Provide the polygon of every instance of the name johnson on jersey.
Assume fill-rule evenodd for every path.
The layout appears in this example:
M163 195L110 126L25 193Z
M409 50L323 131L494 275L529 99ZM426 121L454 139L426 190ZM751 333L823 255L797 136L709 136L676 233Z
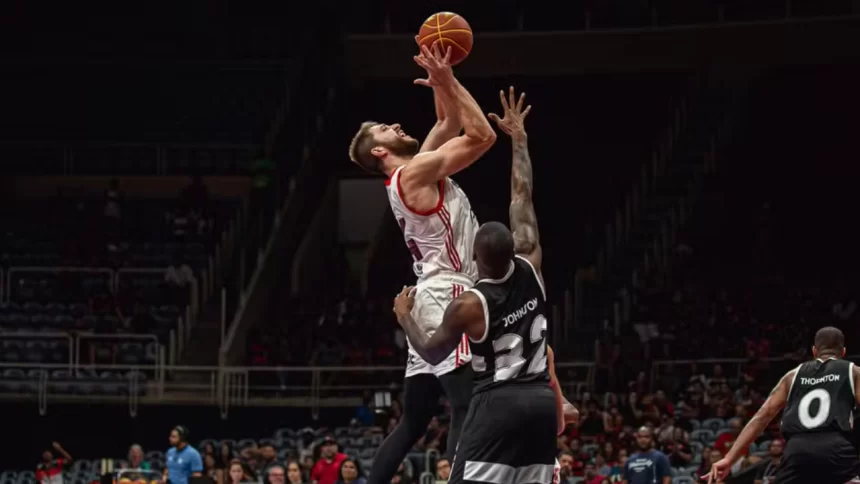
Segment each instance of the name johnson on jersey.
M504 326L507 327L515 323L525 316L530 312L536 310L538 302L537 298L533 298L516 311L503 317Z

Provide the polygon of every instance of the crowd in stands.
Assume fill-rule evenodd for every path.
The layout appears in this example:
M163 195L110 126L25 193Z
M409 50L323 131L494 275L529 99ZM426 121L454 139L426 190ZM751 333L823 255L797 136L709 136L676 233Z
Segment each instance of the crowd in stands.
M223 225L224 217L232 212L235 203L210 199L208 190L199 177L192 177L191 182L174 199L134 199L126 197L118 180L112 180L100 198L64 188L56 198L14 198L6 201L0 211L4 229L0 233L0 263L4 278L0 303L0 329L6 333L29 332L120 334L153 334L158 341L92 339L81 346L81 361L89 364L153 362L157 354L156 344L167 345L169 332L186 313L186 306L192 304L193 290ZM3 339L0 360L9 363L68 362L71 349L66 341L30 340L12 337ZM5 379L23 379L25 374L10 368Z
M406 346L405 336L390 311L390 301L367 299L346 295L336 301L321 301L310 298L297 298L283 306L289 313L265 326L255 329L249 344L249 365L307 365L324 366L397 365L404 361ZM308 346L308 341L318 342Z
M672 476L675 483L698 482L695 477L706 474L711 463L723 456L731 446L745 422L763 402L765 389L773 384L774 378L742 372L739 379L728 376L719 364L702 368L692 367L676 376L681 383L680 396L670 398L662 388L652 392L652 382L642 377L629 382L625 392L607 392L599 396L588 392L568 397L581 411L580 425L568 427L558 439L561 482L597 484L620 482L633 465L628 463L629 458L659 452L666 456L666 475ZM349 426L333 428L278 429L270 438L205 438L193 444L200 453L201 472L219 484L243 482L283 483L362 484L379 444L396 425L403 411L396 398L390 408L380 411L370 407L370 399L356 410ZM74 460L60 447L45 453L39 471L61 466L66 484L86 483L109 469L151 469L157 476L170 465L163 451L131 447L125 459L119 459L108 465L101 461ZM391 484L417 483L424 472L433 473L437 481L447 481L451 463L443 458L450 412L443 397L439 403L439 416L432 420L425 435L412 449ZM778 467L783 445L777 423L775 421L732 471L736 475L748 472L762 476L772 476ZM1 484L23 484L30 473L10 474L0 477Z

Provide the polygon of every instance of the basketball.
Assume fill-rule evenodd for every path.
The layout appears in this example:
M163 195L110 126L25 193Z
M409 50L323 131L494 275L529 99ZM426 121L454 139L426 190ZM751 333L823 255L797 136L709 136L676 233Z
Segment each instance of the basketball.
M451 47L451 65L456 65L463 61L470 53L473 43L473 34L468 22L462 17L454 13L448 12L439 12L426 19L419 30L418 39L419 46L423 45L429 48L438 42L437 47L441 49L443 54L447 47Z

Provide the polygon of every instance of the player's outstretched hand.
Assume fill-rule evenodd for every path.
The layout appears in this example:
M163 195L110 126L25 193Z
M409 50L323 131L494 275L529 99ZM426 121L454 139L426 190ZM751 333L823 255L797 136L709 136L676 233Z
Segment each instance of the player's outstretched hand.
M399 322L402 322L402 318L410 314L414 305L414 298L415 288L411 286L404 286L401 292L395 298L393 311L394 311Z
M489 113L488 117L496 123L499 128L507 134L512 137L520 136L525 134L524 121L531 109L530 105L523 109L525 93L521 93L518 100L516 97L514 87L511 85L507 99L503 90L500 90L500 98L503 109L503 116L501 119L496 113Z
M702 479L707 479L708 484L713 484L721 482L727 478L731 468L731 462L724 458L723 458L712 465L711 471L706 476L702 476Z
M453 82L454 77L450 62L451 52L450 45L443 54L440 50L437 43L434 43L431 49L424 45L421 46L421 54L414 57L415 62L427 71L428 77L425 79L415 79L414 84L430 87L444 85Z

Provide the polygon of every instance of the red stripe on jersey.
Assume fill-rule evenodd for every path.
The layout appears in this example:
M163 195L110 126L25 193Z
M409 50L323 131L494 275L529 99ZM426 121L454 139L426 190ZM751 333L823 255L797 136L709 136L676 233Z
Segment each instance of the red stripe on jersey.
M455 271L459 272L461 267L461 260L456 248L453 230L450 219L450 215L446 208L442 207L438 214L439 217L446 229L446 233L445 246L450 260L453 266Z
M468 345L468 338L466 334L463 334L459 343L455 351L455 366L458 367L465 363L465 358L462 358L470 354L470 349ZM464 290L464 286L457 284L453 284L453 294L455 298L462 294Z
M455 351L455 368L460 366L461 362L460 359L460 349L459 344ZM452 284L452 300L458 297L458 284ZM446 248L447 246L447 240L446 242Z
M446 220L449 231L450 244L452 248L453 254L456 260L456 270L459 271L461 267L462 262L455 243L455 237L453 227L451 221L451 217L450 213L444 206L441 212ZM460 292L462 292L462 286L460 286Z
M397 193L404 207L415 214L423 216L428 216L437 213L442 209L444 202L444 196L445 180L440 180L438 184L439 198L435 207L429 210L421 211L411 208L407 203L403 194L402 183L401 181L402 177L402 168L399 173L396 174L397 178ZM390 185L390 178L386 183Z

